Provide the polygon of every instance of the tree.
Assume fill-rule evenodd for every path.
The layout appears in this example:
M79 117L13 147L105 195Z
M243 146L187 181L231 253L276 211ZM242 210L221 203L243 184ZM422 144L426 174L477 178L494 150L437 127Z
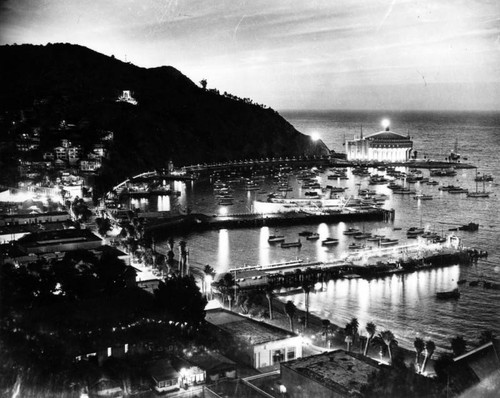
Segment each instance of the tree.
M355 344L357 339L359 326L359 322L356 317L353 317L350 322L352 333L353 341L353 345Z
M205 91L207 86L207 81L206 79L202 79L200 82L200 84Z
M462 336L456 336L455 338L451 339L451 347L454 355L457 357L465 353L467 344L466 343L466 342Z
M368 322L365 328L365 329L368 334L368 338L365 347L364 351L364 355L367 356L368 352L368 348L376 332L376 325L372 322Z
M425 342L425 354L424 363L423 361L421 372L424 373L428 362L432 356L435 350L435 343L431 340L429 340Z
M309 314L309 296L311 287L310 286L307 282L304 282L302 286L302 289L304 293L305 304L306 314L305 312L304 328L307 328L308 326Z
M269 319L272 320L273 318L273 309L272 300L274 296L274 285L270 283L267 283L265 287L265 294L268 301L269 309Z
M420 373L420 359L421 355L424 350L425 346L424 340L418 337L414 339L414 347L416 354L416 365L415 363L417 373Z
M379 334L387 348L390 362L392 363L392 358L393 358L391 346L397 346L397 341L394 335L390 330L386 330Z
M322 322L322 335L325 336L325 340L328 340L329 334L331 333L332 329L331 321L327 319L324 319L320 322Z
M207 279L211 284L211 281L215 275L216 273L214 268L207 264L204 268L203 271L205 275L205 277L202 284L203 285L203 289L206 295L207 291L207 285L206 287Z
M292 332L294 331L293 324L293 319L295 315L296 311L296 307L294 303L291 301L287 301L287 302L285 305L285 312L289 319L290 323L290 328Z
M205 319L205 308L207 301L202 295L192 275L188 276L180 277L180 276L167 279L165 283L160 283L158 288L155 292L155 296L158 306L162 309L166 311L168 317L174 321L200 323Z
M345 341L347 345L347 351L350 351L350 346L353 340L352 334L353 334L352 326L351 323L347 323L344 329L344 333L346 337L345 336Z

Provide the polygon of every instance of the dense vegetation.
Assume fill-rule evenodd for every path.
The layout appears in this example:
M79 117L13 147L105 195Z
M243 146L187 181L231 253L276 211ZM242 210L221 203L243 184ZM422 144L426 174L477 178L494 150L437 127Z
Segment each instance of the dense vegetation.
M206 300L202 296L192 277L172 277L161 283L156 296L134 286L135 275L129 275L133 270L115 257L105 254L99 259L87 251L68 252L63 259L50 262L40 260L25 267L15 267L11 264L4 264L0 269L0 352L0 392L10 388L18 377L22 376L25 384L35 387L65 388L87 374L81 369L76 370L75 357L100 350L116 344L142 344L146 343L165 345L170 341L195 343L204 336L198 332L204 320Z

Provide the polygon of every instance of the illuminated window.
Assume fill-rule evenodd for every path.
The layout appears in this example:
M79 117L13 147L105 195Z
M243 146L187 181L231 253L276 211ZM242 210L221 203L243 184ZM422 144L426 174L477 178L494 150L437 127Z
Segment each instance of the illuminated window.
M291 360L295 359L296 356L296 352L295 347L289 347L287 350L287 360Z

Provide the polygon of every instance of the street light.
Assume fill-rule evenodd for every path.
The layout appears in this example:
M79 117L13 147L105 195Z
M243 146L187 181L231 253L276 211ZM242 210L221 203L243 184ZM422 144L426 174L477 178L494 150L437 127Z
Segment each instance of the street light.
M313 141L316 141L320 139L320 137L319 133L315 132L312 132L310 136Z
M212 285L213 279L212 275L206 275L204 280L205 282L205 292L208 296L207 292L209 291L210 293L210 298L211 300L212 292Z

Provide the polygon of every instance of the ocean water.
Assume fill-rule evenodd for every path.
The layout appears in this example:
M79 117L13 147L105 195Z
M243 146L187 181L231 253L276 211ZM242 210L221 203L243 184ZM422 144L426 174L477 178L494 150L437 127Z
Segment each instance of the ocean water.
M366 322L373 321L379 330L390 329L403 346L411 348L414 337L434 340L439 349L449 348L451 338L461 334L473 347L481 330L492 330L500 336L500 291L463 285L460 300L438 301L435 297L436 291L453 289L459 279L475 280L480 278L500 284L500 265L499 240L500 236L499 197L500 168L498 152L500 148L500 113L428 113L406 112L396 113L364 112L282 112L285 118L300 131L306 134L317 133L329 148L342 153L344 139L359 134L361 126L365 135L381 130L380 121L384 118L390 118L392 131L412 136L419 158L444 160L455 146L465 162L475 164L480 172L494 175L494 181L486 184L486 190L491 192L490 198L469 198L440 191L438 187L416 184L415 189L434 196L434 200L420 202L409 196L392 195L387 186L369 186L378 192L391 195L383 207L396 210L395 222L338 223L280 228L279 233L285 235L288 241L296 240L299 232L305 229L319 232L322 238L329 236L340 238L339 246L324 249L319 242L304 242L300 249L284 249L267 243L267 237L276 232L266 227L252 229L211 231L175 236L175 241L186 240L189 248L191 266L200 268L209 263L221 274L233 267L269 263L295 259L329 261L345 256L352 239L341 234L344 229L355 226L370 232L400 239L401 244L406 241L405 230L412 226L422 226L446 235L449 229L470 222L478 222L480 226L477 232L456 231L465 246L476 247L489 252L488 257L471 266L454 266L367 281L361 279L330 281L310 294L310 311L320 317L342 326L353 317L358 317L362 331ZM212 214L228 211L233 213L250 211L254 199L266 197L256 192L235 188L235 204L229 207L219 206L214 198L212 182L207 180L190 183L176 183L175 189L181 191L181 196L174 200L167 197L161 197L130 203L135 207L169 210L189 208L196 212ZM475 169L462 169L453 177L436 178L442 185L453 184L475 190ZM326 180L327 171L322 174L322 183L347 187L346 195L354 195L358 189L368 187L368 179L354 176L348 171L349 180L336 181ZM299 294L286 297L300 307L304 306L304 294ZM262 191L269 192L276 189L271 179L266 179L261 186ZM289 184L295 188L288 197L301 195L300 188L292 176ZM158 248L167 251L166 242L159 241ZM428 171L423 170L424 176L428 176Z

